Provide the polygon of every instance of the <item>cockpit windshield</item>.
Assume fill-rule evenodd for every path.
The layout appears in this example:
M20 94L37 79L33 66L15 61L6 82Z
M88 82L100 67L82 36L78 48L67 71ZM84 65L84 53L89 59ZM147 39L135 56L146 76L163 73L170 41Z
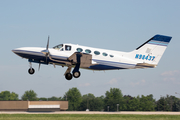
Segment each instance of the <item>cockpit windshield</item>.
M54 47L53 48L57 50L61 49L63 46L63 44L59 44L61 45L58 45Z

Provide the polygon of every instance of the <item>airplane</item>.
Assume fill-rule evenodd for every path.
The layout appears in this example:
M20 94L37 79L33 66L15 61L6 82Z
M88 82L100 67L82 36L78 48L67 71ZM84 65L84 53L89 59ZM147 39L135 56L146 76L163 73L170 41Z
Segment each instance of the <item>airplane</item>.
M46 65L51 64L55 67L57 65L63 66L61 67L67 66L67 69L64 75L67 80L71 80L74 76L74 78L79 78L81 74L79 70L81 68L83 69L103 71L108 70L132 69L143 68L155 68L158 64L172 37L168 36L160 35L157 34L134 50L130 52L125 52L103 49L95 48L91 47L83 46L75 44L67 44L69 43L60 44L52 48L49 48L49 35L48 38L47 44L46 48L36 47L23 47L11 50L14 52L14 53L23 58L29 59L28 60L30 64L30 67L28 71L30 75L34 74L35 71L31 63L38 63L39 65L39 70L41 64L45 64ZM72 72L71 74L71 71L72 68L74 68Z

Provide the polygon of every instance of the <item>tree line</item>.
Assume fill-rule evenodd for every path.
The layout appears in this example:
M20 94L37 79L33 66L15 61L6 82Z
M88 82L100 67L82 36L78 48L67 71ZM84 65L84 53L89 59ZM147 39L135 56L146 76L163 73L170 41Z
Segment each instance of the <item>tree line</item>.
M49 98L45 98L45 97L38 98L36 93L32 90L26 91L25 92L21 97L21 99L18 98L18 94L17 94L13 92L6 91L2 91L0 94L0 101L14 101L18 100L41 101L67 101L69 102L68 111L84 111L88 109L88 110L93 111L180 111L180 99L174 96L168 96L170 95L165 96L161 96L159 100L157 100L153 99L153 95L151 94L146 96L142 95L142 96L133 97L129 95L123 95L120 89L118 88L110 88L110 90L106 92L104 96L96 97L92 94L90 93L83 95L81 95L80 91L75 87L73 87L66 92L63 97L57 97L53 96Z

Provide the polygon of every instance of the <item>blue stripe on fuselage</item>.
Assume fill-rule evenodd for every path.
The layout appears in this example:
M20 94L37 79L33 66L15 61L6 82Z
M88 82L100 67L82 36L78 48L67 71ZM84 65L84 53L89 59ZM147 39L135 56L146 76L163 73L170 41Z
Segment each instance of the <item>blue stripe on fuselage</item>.
M29 51L21 50L14 50L15 54L17 54L17 55L22 57L25 58L29 59L33 59L37 62L38 61L46 61L46 58L44 54L40 52ZM53 55L51 56L54 60L65 61L67 62L67 57L57 56ZM61 64L65 64L62 62L55 62L51 60L48 58L47 57L47 62L52 62Z
M105 65L100 64L98 65L94 65L89 67L89 69L96 70L107 70L120 69L127 69L125 68L117 67Z
M121 65L135 66L135 64L122 63L120 62L115 62L102 60L93 59L93 61L94 61L100 64L110 64L114 66Z
M134 67L135 65L136 64L132 64L117 62L116 62L101 60L93 59L93 61L97 62L97 65L90 66L89 69L100 70L104 70L119 69L127 69L129 67ZM123 67L125 65L128 67Z

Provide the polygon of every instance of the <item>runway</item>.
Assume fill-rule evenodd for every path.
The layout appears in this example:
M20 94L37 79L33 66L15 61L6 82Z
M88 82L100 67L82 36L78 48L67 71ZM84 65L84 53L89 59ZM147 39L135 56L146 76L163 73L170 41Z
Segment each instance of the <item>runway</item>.
M129 111L113 112L106 112L90 111L89 112L83 111L60 111L56 112L58 111L54 112L27 112L11 111L1 111L0 114L129 114L133 115L131 114L140 115L180 115L180 112L147 112L133 111Z

